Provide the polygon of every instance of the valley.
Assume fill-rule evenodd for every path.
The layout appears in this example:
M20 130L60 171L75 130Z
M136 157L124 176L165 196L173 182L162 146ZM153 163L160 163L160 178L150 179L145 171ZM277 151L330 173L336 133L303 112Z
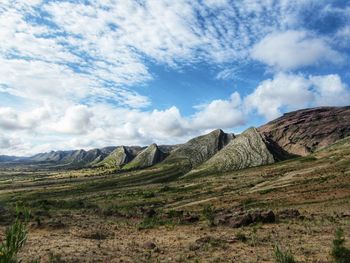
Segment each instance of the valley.
M148 148L136 148L140 157L128 160L128 164L120 165L127 159L130 152L127 147L109 148L109 165L92 165L81 167L66 167L53 162L2 162L0 172L1 236L13 220L15 207L19 204L29 208L32 214L28 227L28 241L18 256L24 263L37 259L41 262L275 262L276 247L291 253L298 262L333 262L330 253L335 230L341 226L344 231L349 248L350 218L350 147L349 126L344 120L348 115L349 107L344 107L340 114L337 110L334 121L327 120L327 127L340 123L328 131L322 128L323 122L312 122L320 132L312 137L314 148L307 146L301 150L303 136L281 138L281 132L271 132L265 136L258 133L262 128L267 134L266 127L256 129L252 128L239 135L232 135L216 130L206 135L195 138L184 144L171 147L152 145ZM303 125L293 124L288 127L302 134ZM290 146L298 144L298 149Z

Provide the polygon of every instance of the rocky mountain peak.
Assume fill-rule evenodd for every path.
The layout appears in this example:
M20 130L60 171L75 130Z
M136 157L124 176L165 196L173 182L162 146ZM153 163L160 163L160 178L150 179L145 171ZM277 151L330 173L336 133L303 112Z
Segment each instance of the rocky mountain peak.
M272 148L281 153L280 155L294 155L304 156L310 154L318 149L329 145L340 139L350 136L350 106L345 107L323 107L300 110L284 114L283 116L264 125L258 128L259 132L261 133Z

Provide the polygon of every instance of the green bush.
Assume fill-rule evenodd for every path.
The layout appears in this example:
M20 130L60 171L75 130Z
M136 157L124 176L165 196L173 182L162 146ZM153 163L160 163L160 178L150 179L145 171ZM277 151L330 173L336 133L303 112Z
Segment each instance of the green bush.
M277 244L274 249L274 259L276 263L297 263L297 262L294 257L289 250L285 251L283 251Z
M248 238L247 237L244 233L240 232L239 231L236 235L236 237L239 241L243 242L247 242Z
M346 248L344 245L345 242L344 233L343 229L339 228L338 227L335 233L335 237L333 241L332 246L331 255L336 263L346 263L350 262L350 249Z
M207 221L208 221L208 225L210 226L214 226L215 213L214 212L213 206L208 204L203 207L202 214Z
M30 212L26 209L16 206L16 219L13 225L7 228L5 235L5 239L0 245L0 263L14 263L18 262L17 255L20 249L24 246L27 239L27 224L30 216Z

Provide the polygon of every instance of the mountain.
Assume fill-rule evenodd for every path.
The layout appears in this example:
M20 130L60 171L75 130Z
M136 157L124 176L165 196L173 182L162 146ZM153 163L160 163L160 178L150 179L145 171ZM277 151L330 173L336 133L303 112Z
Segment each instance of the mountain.
M107 167L119 167L129 162L133 159L133 154L124 146L119 146L112 152L102 161L97 164L99 165L103 165Z
M156 165L156 169L170 175L180 174L191 172L190 174L217 172L241 169L275 162L299 156L305 156L350 135L350 106L345 107L325 107L306 109L290 112L258 128L251 128L236 137L235 135L226 133L219 129L213 131L207 134L194 138L183 144L175 145L159 145L153 144L147 147L135 146L128 146L110 147L89 150L53 151L46 153L40 153L31 157L0 156L0 162L9 164L18 163L43 165L46 167L77 168L101 166L127 169L141 169Z
M29 157L22 157L14 156L4 155L0 155L0 162L13 162L24 161Z
M231 134L224 133L221 129L217 129L205 135L200 136L192 139L185 143L179 146L171 152L169 156L164 160L163 164L180 164L187 167L190 169L196 167L204 162L213 156L219 151L227 145L235 135Z
M276 153L279 152L280 159L285 159L292 155L305 156L313 152L322 147L328 146L340 139L350 136L350 106L345 107L325 107L306 109L296 111L284 114L283 116L264 125L258 128L258 130L264 137L268 143L270 148Z
M160 150L158 146L154 143L149 146L145 149L140 152L132 161L124 166L123 169L139 169L148 167L163 161L167 154Z
M259 133L256 128L250 128L232 140L220 151L207 161L201 165L196 169L192 170L188 175L201 173L205 173L222 172L236 170L262 165L274 163L274 158L272 154L268 149L265 143L263 137Z
M99 149L93 149L88 151L82 150L60 151L53 151L46 153L40 153L28 158L27 161L33 163L50 163L54 165L70 167L82 167L91 165L98 162L102 160L112 152L116 147L106 147Z

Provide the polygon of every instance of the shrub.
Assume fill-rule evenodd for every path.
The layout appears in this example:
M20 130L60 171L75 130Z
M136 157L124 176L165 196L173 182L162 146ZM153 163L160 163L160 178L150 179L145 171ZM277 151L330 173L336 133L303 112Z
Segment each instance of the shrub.
M344 245L345 242L344 233L343 229L339 228L338 227L335 233L335 237L333 241L332 246L331 255L336 263L346 263L350 262L350 249L346 248Z
M139 223L138 228L139 230L146 229L151 229L155 227L155 226L160 224L159 220L157 219L159 218L153 217L147 217L145 218Z
M13 225L7 228L5 234L5 239L0 245L0 263L14 263L18 262L17 255L20 249L24 246L27 239L27 231L26 227L30 216L30 212L26 209L16 206L16 219Z
M214 210L212 206L213 205L206 205L203 207L202 214L207 221L208 221L208 225L210 226L214 226L214 218L215 220Z
M248 240L245 234L241 232L238 232L236 235L236 237L239 241L244 242L246 242Z
M297 262L294 257L289 250L285 251L283 251L277 244L274 249L274 258L276 263L297 263Z

